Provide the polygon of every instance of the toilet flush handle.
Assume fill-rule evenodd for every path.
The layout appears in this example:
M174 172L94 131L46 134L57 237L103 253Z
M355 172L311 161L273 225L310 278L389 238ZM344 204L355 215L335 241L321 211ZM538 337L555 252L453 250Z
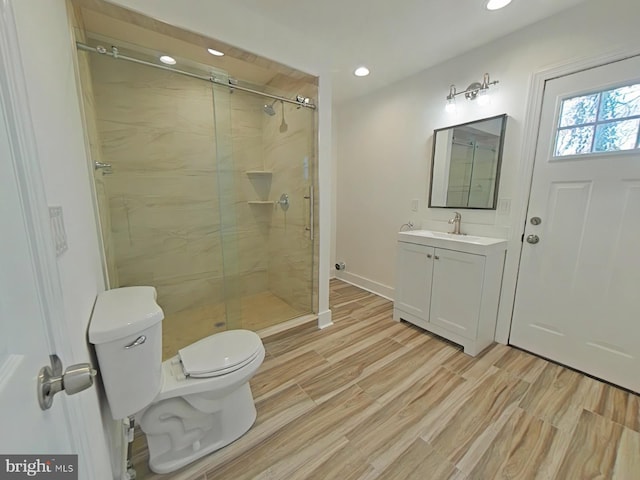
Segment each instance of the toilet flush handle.
M125 346L126 347L123 348L128 349L136 347L145 343L147 338L146 337L145 335L140 335L135 341L130 344Z

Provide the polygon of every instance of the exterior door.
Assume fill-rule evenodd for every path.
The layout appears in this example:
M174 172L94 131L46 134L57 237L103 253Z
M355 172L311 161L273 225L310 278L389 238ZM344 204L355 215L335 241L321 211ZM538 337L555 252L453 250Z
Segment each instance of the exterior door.
M510 342L517 346L637 392L640 388L640 158L638 126L640 119L640 56L548 81L545 88L532 184L525 230Z

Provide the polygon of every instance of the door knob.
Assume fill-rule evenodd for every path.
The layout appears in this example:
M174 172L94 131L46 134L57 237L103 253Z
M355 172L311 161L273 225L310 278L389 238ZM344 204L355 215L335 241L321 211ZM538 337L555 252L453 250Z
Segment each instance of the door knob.
M531 244L537 244L539 241L539 237L536 235L535 235L532 234L527 236L526 241Z
M50 356L52 366L42 366L37 379L37 390L39 403L42 410L46 410L51 407L55 394L63 390L69 395L72 395L88 388L93 385L93 379L97 372L89 363L82 363L70 366L62 374L62 364L58 356L54 354Z

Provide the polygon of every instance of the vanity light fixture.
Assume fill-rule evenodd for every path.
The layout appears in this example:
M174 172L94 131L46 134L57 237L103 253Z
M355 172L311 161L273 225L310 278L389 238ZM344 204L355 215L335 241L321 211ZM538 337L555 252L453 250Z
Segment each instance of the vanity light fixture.
M366 76L370 74L370 72L368 68L364 66L359 66L361 67L356 68L354 72L354 75L358 77L362 77Z
M455 85L451 84L449 94L446 96L447 104L445 108L447 112L451 112L455 111L455 97L464 94L465 98L469 100L473 100L478 99L478 104L482 106L486 105L490 103L488 92L490 86L500 82L497 80L491 81L488 73L484 73L482 82L474 82L469 85L465 91L457 92Z
M505 7L509 4L510 4L512 0L488 0L486 4L486 9L491 10L497 10Z
M453 113L457 110L455 96L456 94L456 90L455 85L452 84L450 87L450 91L446 98L447 102L445 107L445 111L448 113Z
M178 62L172 57L167 55L163 55L159 57L159 60L163 63L169 65L174 65Z
M223 52L216 50L212 48L208 48L207 50L211 55L218 56L224 56L225 54Z

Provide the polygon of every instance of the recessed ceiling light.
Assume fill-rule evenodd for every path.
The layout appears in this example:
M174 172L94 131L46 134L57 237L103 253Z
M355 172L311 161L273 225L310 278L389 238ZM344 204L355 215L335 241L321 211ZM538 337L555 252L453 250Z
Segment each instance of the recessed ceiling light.
M159 57L159 60L163 63L169 65L174 65L177 63L175 59L172 57L167 55L163 55Z
M211 54L215 56L222 56L226 55L224 53L219 51L212 48L208 48L207 51Z
M502 8L506 6L511 3L512 0L488 0L486 7L489 10L497 10Z
M364 66L360 66L354 71L354 75L359 77L363 77L369 75L370 73L369 69L368 68Z

